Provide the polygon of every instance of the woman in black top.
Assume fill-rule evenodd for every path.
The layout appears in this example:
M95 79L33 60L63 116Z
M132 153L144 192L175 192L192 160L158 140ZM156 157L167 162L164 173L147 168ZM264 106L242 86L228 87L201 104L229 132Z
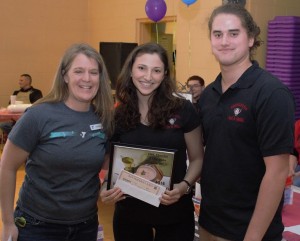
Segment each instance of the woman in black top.
M114 235L116 241L169 241L192 241L194 237L194 220L192 194L187 192L200 176L203 154L203 148L201 140L201 130L198 116L191 102L176 94L175 82L170 77L170 70L166 50L156 43L148 43L136 47L128 58L118 79L116 90L116 95L118 102L115 119L116 129L113 140L123 143L142 146L149 146L153 148L159 148L176 149L174 160L174 165L172 177L174 185L172 190L166 190L162 196L160 206L156 207L132 197L125 197L120 189L116 187L107 191L103 186L101 196L103 203L116 202L114 217ZM189 164L187 167L187 159L189 159Z

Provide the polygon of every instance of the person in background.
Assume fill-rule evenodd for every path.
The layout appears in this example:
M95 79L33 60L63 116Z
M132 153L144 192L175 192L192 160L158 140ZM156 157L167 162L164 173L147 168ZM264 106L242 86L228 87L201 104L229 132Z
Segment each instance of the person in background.
M292 179L292 184L295 186L300 187L300 171L299 158L299 154L297 150L295 149L294 148L294 152L290 154L289 160L290 168L288 177L291 177Z
M175 149L174 166L172 175L174 186L172 190L166 190L162 196L160 206L156 207L132 197L125 197L120 189L115 187L106 191L106 184L104 184L100 194L101 198L104 203L116 202L114 216L113 226L115 241L193 241L194 237L194 210L190 188L199 177L201 171L203 152L200 123L196 111L191 102L181 97L172 95L177 92L175 82L170 77L170 69L166 49L155 43L148 43L136 47L129 56L126 61L117 82L116 91L116 96L119 104L116 109L116 114L115 118L116 128L112 141L141 146L146 146L154 148ZM189 166L187 167L187 156L188 152Z
M19 90L15 90L12 95L16 95L16 101L22 101L23 104L31 104L43 97L41 90L37 89L32 86L32 77L28 74L22 74L19 79L19 84L20 88ZM4 133L4 135L8 135L15 123L15 121L11 120L13 121L5 122L1 122L0 124L0 128ZM9 103L10 105L10 100Z
M13 241L45 240L86 241L95 241L97 237L98 224L97 209L97 203L99 196L99 173L103 163L108 139L113 132L113 103L108 74L103 60L98 51L84 43L74 45L67 49L58 68L52 89L48 95L34 103L32 107L29 107L18 121L10 133L1 158L0 167L0 198L3 227L2 240L8 240L10 236ZM14 201L17 169L25 163L25 178L19 193L16 207L14 212Z
M293 150L293 137L295 105L293 96L287 87L277 78L260 67L253 59L254 50L261 44L259 37L260 30L247 10L238 4L226 4L216 8L212 13L208 22L212 52L219 63L221 71L214 82L206 87L200 98L200 115L203 128L205 147L205 153L201 178L201 185L202 197L199 220L201 241L220 240L251 241L249 240L281 241L284 228L281 217L283 192L289 169L289 155Z
M205 87L205 82L203 78L197 75L193 75L188 78L186 85L188 89L190 94L192 94L192 101L195 107L198 109L200 96Z
M294 141L294 151L290 156L290 171L289 176L292 176L293 180L293 185L300 187L300 161L299 157L300 147L300 120L296 120L295 124Z
M41 90L37 89L32 86L32 77L28 74L22 74L19 79L19 84L20 88L19 90L15 90L12 95L16 95L16 101L22 101L24 105L25 104L31 104L43 97Z

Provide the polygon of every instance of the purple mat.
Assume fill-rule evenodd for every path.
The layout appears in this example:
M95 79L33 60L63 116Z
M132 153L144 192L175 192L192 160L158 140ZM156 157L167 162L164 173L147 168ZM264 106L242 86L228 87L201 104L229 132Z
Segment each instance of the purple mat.
M287 40L295 42L299 42L300 32L299 30L299 33L268 33L267 36L268 42L269 40L276 41L280 41L277 39L279 39L283 41L287 41Z
M270 25L269 23L267 32L270 33L299 33L299 30L300 24L298 25L291 26L289 25L282 26L278 25Z
M300 16L276 16L274 19L269 21L270 22L275 23L273 22L278 23L300 23Z
M287 76L296 77L300 78L300 67L299 65L289 66L278 63L274 64L275 63L266 63L266 68L270 70L275 71L277 73L283 74Z
M267 51L274 52L274 53L281 52L289 54L297 55L300 54L300 49L296 47L292 46L280 46L269 44L267 44Z
M295 56L295 57L299 56L300 52L300 50L297 48L290 47L290 48L279 46L267 46L267 51L268 53L277 55L280 54L284 54L290 56Z
M273 73L275 73L283 77L291 78L300 78L300 72L299 68L286 68L279 66L275 66L274 68L274 65L266 64L266 69L269 71Z
M267 41L267 45L270 46L284 46L289 47L289 46L293 47L297 46L296 47L300 46L300 41L297 40L297 38L284 38L280 37L276 38L269 38L268 36Z
M268 23L268 31L277 32L277 31L288 32L292 32L296 31L297 32L299 30L300 24L294 24L288 23L284 24L272 23Z
M274 65L279 64L286 65L292 67L299 67L300 69L300 59L296 60L298 59L288 59L272 58L267 58L266 62L270 64L276 64Z
M300 87L299 83L300 81L300 76L296 77L298 76L291 76L287 74L281 73L274 71L270 70L272 69L266 68L267 71L273 74L273 75L277 77L281 80L287 83L291 83L292 84Z
M275 52L277 53L270 53L270 52L267 54L267 58L265 59L271 59L269 60L276 59L282 59L283 61L286 60L292 60L290 59L296 60L300 60L300 55L295 54L295 55L286 54L285 52L281 53Z
M268 23L268 31L275 32L279 31L280 32L297 32L299 31L300 23L295 24L287 23L282 24L280 23Z
M272 61L272 63L270 59L266 59L266 63L271 67L273 67L277 69L280 68L294 68L295 71L299 71L300 73L300 65L299 61L298 63L295 62L289 63L285 61L280 61L276 62Z
M282 60L282 62L287 61L296 61L296 62L300 61L300 55L289 55L285 53L273 54L272 52L272 54L268 52L267 55L266 60L270 62L272 62L272 60L276 61L277 62L278 60Z
M297 41L293 42L289 41L290 42L276 42L268 41L267 44L269 46L277 46L288 47L299 48L300 51L300 43L299 41L295 42Z

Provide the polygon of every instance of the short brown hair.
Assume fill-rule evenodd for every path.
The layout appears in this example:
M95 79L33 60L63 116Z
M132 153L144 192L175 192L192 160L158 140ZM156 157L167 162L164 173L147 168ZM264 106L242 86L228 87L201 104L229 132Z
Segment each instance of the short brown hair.
M205 82L203 78L197 75L192 75L194 76L190 76L187 81L187 85L189 81L193 80L197 80L201 86L204 86L205 84Z

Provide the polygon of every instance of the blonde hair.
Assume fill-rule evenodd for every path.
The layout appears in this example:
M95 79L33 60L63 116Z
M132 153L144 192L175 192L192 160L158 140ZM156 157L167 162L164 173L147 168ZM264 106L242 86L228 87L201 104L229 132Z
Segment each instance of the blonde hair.
M68 48L62 58L57 71L52 88L48 94L44 97L40 99L33 104L49 103L53 103L65 101L69 97L69 91L68 86L64 80L64 76L70 68L75 58L79 54L83 54L90 58L95 60L98 64L99 72L100 72L99 79L99 88L97 93L92 102L93 106L94 106L95 114L99 116L104 129L109 137L112 135L114 127L114 115L113 100L111 90L109 76L105 64L101 55L93 48L89 45L85 43L78 43L80 44L75 44Z

